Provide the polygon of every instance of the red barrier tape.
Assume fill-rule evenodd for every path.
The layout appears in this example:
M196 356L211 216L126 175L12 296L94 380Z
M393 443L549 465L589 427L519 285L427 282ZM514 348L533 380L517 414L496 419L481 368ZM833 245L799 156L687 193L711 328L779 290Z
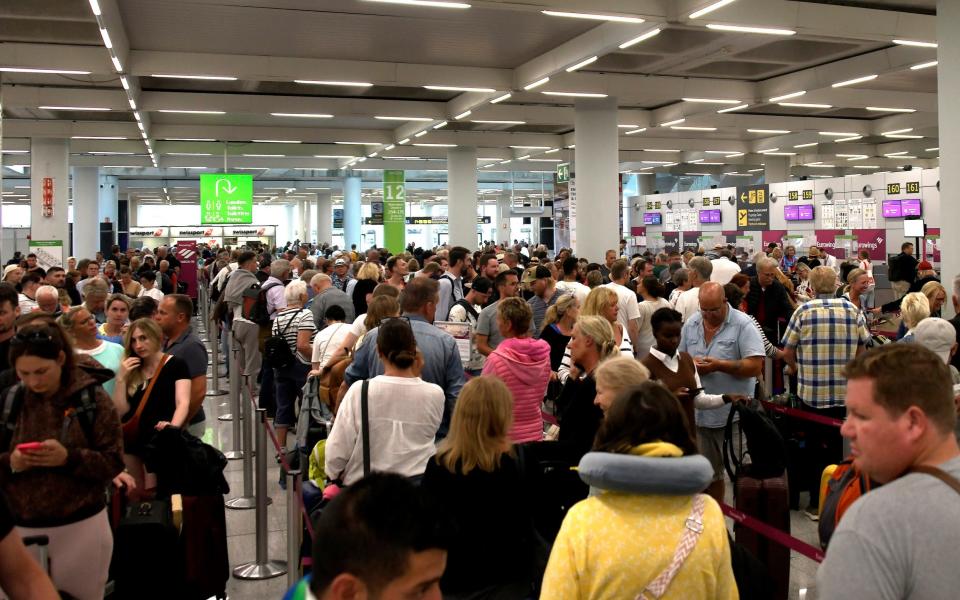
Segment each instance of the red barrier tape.
M769 411L780 413L795 418L812 421L824 425L840 428L843 424L842 420L824 416L817 414L765 401L761 401L762 406Z
M721 509L726 516L766 537L779 544L787 547L819 563L825 559L825 552L772 526L726 504L720 503Z
M286 449L281 447L273 427L269 421L265 421L266 430L271 440L280 459L282 466L287 473L293 470L287 461L286 454ZM303 514L307 529L312 540L315 536L312 521L309 514L306 510L303 500L302 494L297 494L297 500L302 514ZM254 411L259 408L255 401L252 386L248 381L247 388L248 386L249 397ZM255 415L255 412L250 413Z

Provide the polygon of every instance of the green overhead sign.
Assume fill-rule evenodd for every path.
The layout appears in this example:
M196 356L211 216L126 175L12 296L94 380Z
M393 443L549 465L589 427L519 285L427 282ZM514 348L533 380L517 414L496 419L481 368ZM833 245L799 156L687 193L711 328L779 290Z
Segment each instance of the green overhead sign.
M398 254L403 252L405 247L406 219L405 184L405 172L401 170L384 170L383 175L383 208L382 219L384 230L384 245L391 253Z
M570 167L569 163L559 163L556 168L556 179L557 183L565 183L569 182L570 177L569 168Z
M204 174L200 176L201 224L251 224L253 220L253 186L252 175L240 174Z

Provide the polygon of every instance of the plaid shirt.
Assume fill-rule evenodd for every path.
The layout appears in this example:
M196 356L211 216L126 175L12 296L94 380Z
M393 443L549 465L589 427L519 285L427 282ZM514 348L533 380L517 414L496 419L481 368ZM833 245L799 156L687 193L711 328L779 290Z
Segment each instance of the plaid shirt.
M841 370L856 354L859 345L866 346L870 340L870 334L863 314L849 300L842 298L813 299L801 305L795 312L789 322L782 341L784 348L795 349L798 366L798 396L808 405L814 408L827 408L843 406L846 382Z

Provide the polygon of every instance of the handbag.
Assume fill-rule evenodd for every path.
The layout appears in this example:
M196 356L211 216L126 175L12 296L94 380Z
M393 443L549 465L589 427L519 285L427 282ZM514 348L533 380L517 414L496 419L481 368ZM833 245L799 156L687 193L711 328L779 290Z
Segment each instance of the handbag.
M170 358L170 355L164 354L156 371L151 379L139 404L133 416L127 421L122 424L124 447L135 446L139 432L140 420L141 415L149 400L154 386L163 368Z

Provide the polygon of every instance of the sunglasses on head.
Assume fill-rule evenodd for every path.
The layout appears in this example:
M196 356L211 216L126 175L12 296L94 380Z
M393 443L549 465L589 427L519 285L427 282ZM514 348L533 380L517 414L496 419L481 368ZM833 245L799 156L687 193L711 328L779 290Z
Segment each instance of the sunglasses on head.
M59 345L51 334L47 331L43 329L33 329L19 332L11 338L11 347L25 346L33 353L42 357L51 357L60 351Z

